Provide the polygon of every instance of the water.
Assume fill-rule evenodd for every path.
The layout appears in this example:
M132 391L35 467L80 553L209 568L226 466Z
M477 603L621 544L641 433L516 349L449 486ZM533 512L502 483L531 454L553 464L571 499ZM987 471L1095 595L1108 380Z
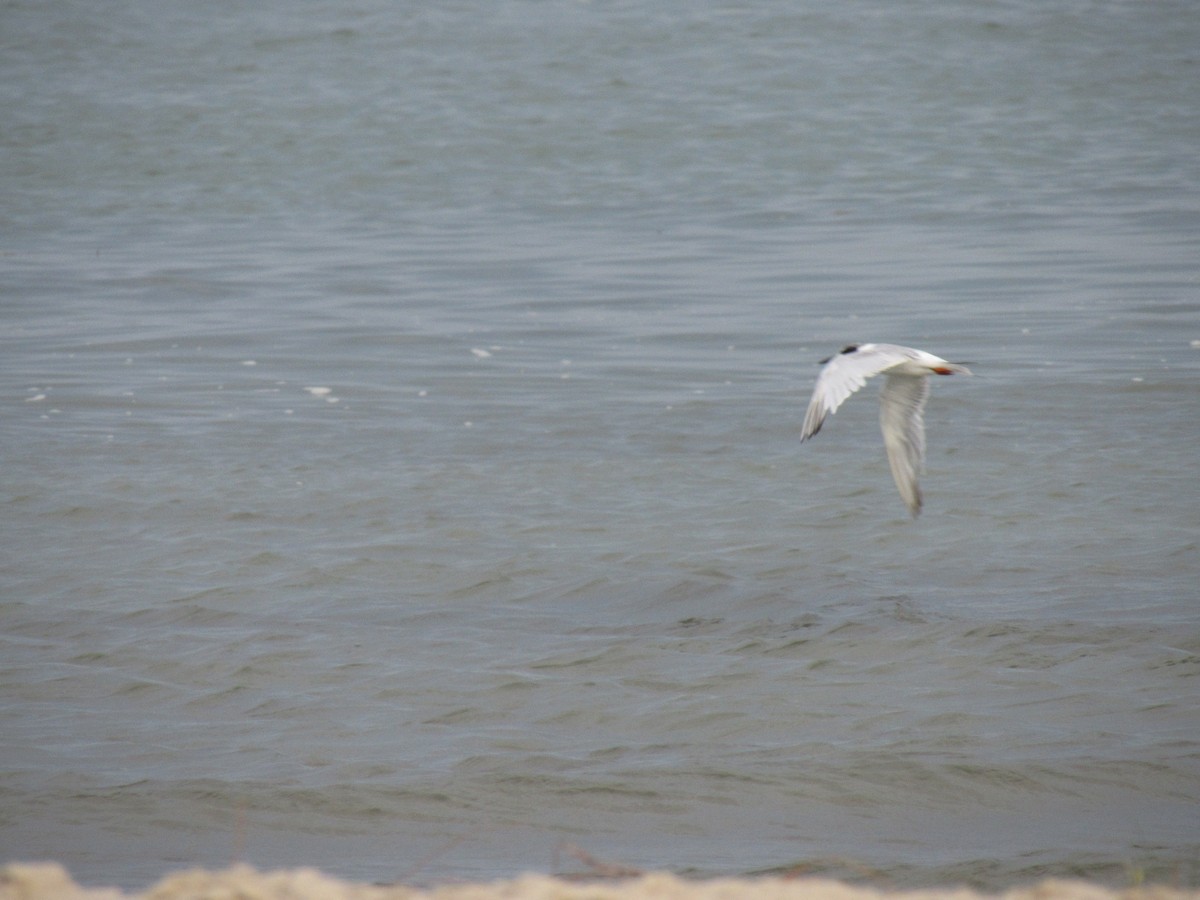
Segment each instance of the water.
M1200 639L1196 438L1200 399L1200 119L1195 90L1200 15L1187 3L690 4L678 10L615 2L192 4L5 3L0 12L3 551L0 573L0 850L6 859L58 858L84 882L140 886L180 864L314 865L354 879L435 881L574 867L563 841L606 859L700 875L805 870L902 885L963 881L991 889L1047 874L1196 883L1200 827ZM803 447L797 437L818 359L854 340L907 342L974 367L976 379L938 379L929 408L925 514L909 523L882 456L872 385Z

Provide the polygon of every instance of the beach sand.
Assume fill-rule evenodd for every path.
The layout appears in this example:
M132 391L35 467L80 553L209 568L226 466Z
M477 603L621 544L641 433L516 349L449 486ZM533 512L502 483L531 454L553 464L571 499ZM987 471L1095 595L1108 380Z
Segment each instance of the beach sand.
M484 883L454 883L427 889L396 885L381 886L341 881L313 869L261 872L244 865L220 871L190 870L170 874L144 892L130 895L114 888L87 888L79 886L65 869L56 863L16 863L0 868L0 900L248 900L735 900L929 900L977 900L984 897L1028 900L1200 900L1200 891L1157 886L1140 886L1114 890L1081 881L1050 880L988 896L963 888L889 891L818 878L717 879L689 881L667 873L652 873L623 879L577 880L535 875Z

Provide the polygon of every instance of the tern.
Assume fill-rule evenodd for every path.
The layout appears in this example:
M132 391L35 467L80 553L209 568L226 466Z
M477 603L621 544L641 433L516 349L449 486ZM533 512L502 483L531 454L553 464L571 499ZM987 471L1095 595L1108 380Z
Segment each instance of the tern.
M810 439L819 432L827 416L834 414L847 398L865 385L868 379L878 374L888 375L880 396L881 407L880 419L884 442L893 477L901 496L914 518L919 514L923 502L918 480L925 454L925 437L923 410L929 394L929 375L973 374L965 365L950 362L924 351L894 344L866 343L846 346L837 354L824 360L804 421L801 442Z

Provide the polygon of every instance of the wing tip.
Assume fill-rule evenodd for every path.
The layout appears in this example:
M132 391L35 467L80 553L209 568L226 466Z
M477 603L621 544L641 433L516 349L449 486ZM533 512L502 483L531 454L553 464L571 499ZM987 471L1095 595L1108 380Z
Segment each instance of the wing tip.
M811 405L806 414L802 429L800 443L810 439L820 432L829 414L826 410Z

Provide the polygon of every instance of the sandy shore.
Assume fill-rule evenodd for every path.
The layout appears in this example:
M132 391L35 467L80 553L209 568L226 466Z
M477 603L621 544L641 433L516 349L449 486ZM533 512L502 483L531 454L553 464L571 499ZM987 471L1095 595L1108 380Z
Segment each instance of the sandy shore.
M486 883L450 884L427 890L402 886L380 886L340 881L311 868L263 873L243 865L220 871L192 870L170 874L145 892L132 895L110 888L82 888L56 863L10 864L0 870L0 900L246 900L734 900L975 900L986 896L1022 900L1200 900L1200 891L1146 885L1116 891L1080 881L1051 880L994 895L985 895L961 888L893 892L821 879L721 879L686 881L668 873L653 873L626 879L599 881L577 881L537 875Z

